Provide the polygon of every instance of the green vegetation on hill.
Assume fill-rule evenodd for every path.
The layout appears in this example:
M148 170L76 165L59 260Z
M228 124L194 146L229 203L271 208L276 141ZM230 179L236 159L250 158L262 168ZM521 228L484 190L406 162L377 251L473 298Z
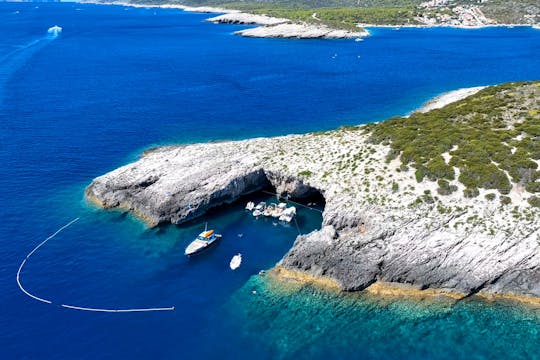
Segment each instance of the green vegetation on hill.
M339 8L291 9L274 9L270 8L253 10L250 12L258 14L265 14L270 16L286 18L295 21L301 21L311 23L322 23L337 28L355 28L358 23L371 24L399 25L402 24L418 24L414 18L418 13L414 7L384 7L382 8Z
M522 23L527 22L527 17L536 16L536 23L540 22L540 1L536 0L491 0L481 3L480 8L487 17L495 19L500 23L505 24Z
M414 113L408 118L397 117L381 123L367 125L366 130L371 132L371 142L387 144L392 148L387 160L399 157L404 166L415 167L417 180L422 181L425 177L432 181L439 181L440 194L447 194L453 192L447 181L452 180L457 176L455 168L459 169L459 181L466 186L465 196L473 197L478 195L478 188L497 189L503 194L508 194L512 187L512 182L524 186L526 190L532 193L540 193L540 172L536 161L540 160L540 82L510 83L487 88L468 98L427 113ZM444 156L450 156L449 163L445 161Z
M316 12L321 22L331 26L350 28L351 24L364 23L386 25L394 25L417 24L413 17L422 14L432 17L438 15L456 16L451 9L457 6L478 6L487 17L495 20L499 23L531 23L540 22L540 5L538 0L457 0L451 1L445 6L438 6L427 9L419 6L424 0L249 0L245 1L237 0L125 0L132 3L152 5L169 4L178 4L192 6L210 6L241 10L246 12L278 16L298 21L315 22L311 15ZM96 0L106 2L113 2L116 0Z
M327 8L371 8L394 7L407 7L416 6L423 2L423 0L250 0L246 1L232 0L182 0L177 3L195 6L200 6L219 5L241 10L245 9L264 8L275 8L304 9Z

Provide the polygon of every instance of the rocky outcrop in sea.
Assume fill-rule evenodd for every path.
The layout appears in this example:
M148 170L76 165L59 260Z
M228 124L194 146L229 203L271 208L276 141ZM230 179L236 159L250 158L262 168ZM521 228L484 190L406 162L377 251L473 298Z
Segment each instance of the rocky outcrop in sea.
M353 30L334 29L322 24L310 24L303 22L293 22L288 19L245 13L231 13L222 15L207 19L208 22L249 25L259 25L258 27L237 31L235 34L247 37L270 38L288 38L307 39L320 38L329 39L352 38L361 38L369 35L369 32L363 29Z
M180 224L200 216L211 208L235 201L241 196L272 186L280 193L299 198L315 193L323 194L326 202L321 229L298 237L278 266L316 277L332 279L345 291L364 290L376 282L407 284L415 288L445 290L465 296L480 293L488 295L504 294L540 298L540 209L530 201L534 195L515 182L507 197L492 190L480 189L477 197L466 197L458 177L450 183L457 191L444 195L438 194L438 183L425 177L419 182L414 170L403 165L399 157L389 161L387 156L391 149L388 144L373 142L364 127L346 127L334 131L272 138L260 138L240 141L160 147L146 152L139 160L97 178L86 189L87 198L103 208L122 208L133 212L152 226L167 223ZM527 99L540 93L539 85L526 85Z

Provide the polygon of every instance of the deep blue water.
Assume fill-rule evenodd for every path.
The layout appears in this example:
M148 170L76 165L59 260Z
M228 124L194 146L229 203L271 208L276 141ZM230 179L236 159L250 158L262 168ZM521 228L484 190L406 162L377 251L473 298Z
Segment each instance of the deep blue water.
M83 190L92 178L134 159L143 149L156 144L231 139L328 129L344 124L356 124L407 113L436 94L461 87L540 78L540 32L529 28L468 30L444 29L377 29L366 41L306 41L240 38L230 34L239 27L204 23L205 15L178 11L72 4L0 3L0 170L0 309L0 359L39 358L67 359L80 358L322 358L490 358L538 358L540 321L538 311L469 301L453 307L414 304L404 301L385 303L371 299L344 299L310 289L282 294L253 274L273 266L293 243L297 230L247 217L239 203L204 217L225 236L219 245L197 260L188 262L181 253L193 236L201 230L201 222L149 230L125 213L97 211L84 203ZM22 274L22 283L35 294L54 301L52 306L27 298L18 288L14 277L21 261L36 245L76 216L82 219L58 235L29 259ZM175 306L175 312L131 314L84 313L58 307L63 303L83 306L116 308ZM320 226L320 214L304 210L298 220L303 233ZM242 267L234 273L227 268L230 257L240 251L245 255ZM56 39L45 32L56 23L64 28Z

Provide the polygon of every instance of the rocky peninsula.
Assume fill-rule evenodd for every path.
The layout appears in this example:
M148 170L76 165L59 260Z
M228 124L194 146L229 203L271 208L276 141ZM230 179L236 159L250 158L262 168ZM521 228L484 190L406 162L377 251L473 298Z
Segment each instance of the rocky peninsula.
M315 193L323 194L326 202L321 229L298 237L292 247L276 267L275 273L330 284L344 291L370 290L382 294L381 283L434 294L446 293L458 297L475 295L516 297L539 304L540 295L540 82L506 84L486 88L441 108L362 126L343 127L333 131L238 141L161 147L146 151L139 160L94 179L85 192L87 199L103 208L129 210L152 226L167 223L180 224L203 215L208 209L235 201L241 196L273 185L277 193L299 198Z
M294 22L288 19L240 12L238 13L229 13L207 19L208 22L233 24L252 25L259 25L258 27L237 31L236 30L235 34L247 37L270 38L286 38L309 39L321 38L328 39L359 38L369 36L369 32L361 28L354 30L336 29L323 24L312 24L304 22Z

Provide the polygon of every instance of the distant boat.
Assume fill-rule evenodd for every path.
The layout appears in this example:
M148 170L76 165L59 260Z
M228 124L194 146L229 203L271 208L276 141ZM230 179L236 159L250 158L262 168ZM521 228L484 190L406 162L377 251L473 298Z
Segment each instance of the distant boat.
M540 24L536 24L531 27L534 29L540 30Z
M61 27L57 25L50 27L47 31L48 33L53 35L57 35L62 32L62 27Z
M242 260L242 255L239 253L233 257L230 262L230 267L232 270L236 270L239 266L240 267Z
M199 253L211 246L215 244L222 236L222 235L214 233L214 230L207 230L205 224L205 231L201 232L194 241L193 241L186 247L185 252L185 256L191 256Z
M255 205L253 201L251 201L247 203L245 209L249 211L252 211L254 209Z

